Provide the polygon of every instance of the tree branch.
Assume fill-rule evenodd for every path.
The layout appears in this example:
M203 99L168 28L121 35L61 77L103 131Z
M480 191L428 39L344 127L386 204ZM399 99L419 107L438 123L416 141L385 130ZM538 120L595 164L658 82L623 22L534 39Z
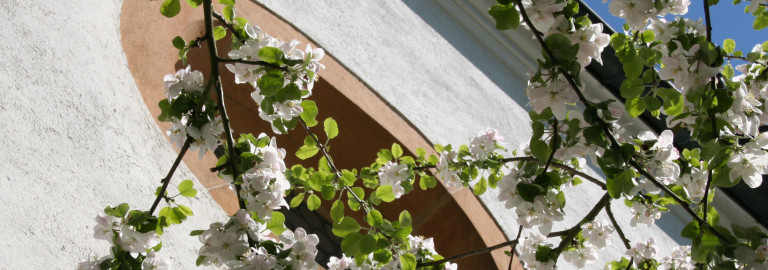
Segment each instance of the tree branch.
M626 249L631 249L630 241L627 239L623 231L615 219L614 215L611 208L610 201L609 201L605 207L607 215L608 215L611 222L616 230L622 241Z
M213 24L212 17L214 13L211 0L204 0L204 15L207 41L208 43L211 72L210 79L214 81L218 102L218 107L224 128L227 145L228 158L227 161L232 171L233 179L240 209L246 209L246 205L240 195L241 186L236 182L240 174L238 170L238 155L235 151L234 146L234 142L226 109L222 85L221 84L219 65L219 60L216 43L213 33Z
M190 147L192 140L188 137L187 137L177 157L169 171L166 176L166 177L161 180L162 186L158 194L149 211L149 215L153 215L153 213L156 209L164 195L170 182L171 178L180 164L184 156Z
M318 147L323 155L326 159L326 161L329 166L333 171L337 178L341 178L341 174L339 170L338 170L329 154L327 152L325 145L319 142L317 138L311 130L306 124L306 123L303 119L299 118L299 121L305 130L315 143L316 147ZM360 198L354 193L350 187L346 186L343 188L348 191L348 194L352 194L354 198L363 208L366 213L370 212L368 204Z
M606 184L599 180L589 175L569 166L560 163L552 162L550 165L553 167L567 171L575 176L579 176L597 185L602 189L605 190L607 189ZM539 162L539 160L531 156L527 156L523 157L516 157L506 158L498 160L498 161L503 163L523 161ZM435 164L415 167L414 166L413 170L424 170L429 169L436 168Z
M585 217L572 227L567 230L567 233L560 243L557 248L554 249L554 252L560 253L571 241L581 230L581 225L588 222L593 220L597 215L610 201L610 195L606 192L603 196L595 205Z
M290 70L286 67L278 65L263 61L252 61L237 59L232 59L220 58L218 57L216 58L218 62L237 63L249 64L254 65L264 66L280 70L285 72L289 72Z
M420 268L433 266L437 266L443 263L475 255L490 252L497 249L512 245L516 245L520 239L514 239L516 240L507 241L490 247L474 250L467 252L459 254L440 260L426 263L422 264L417 264L416 268Z
M629 164L655 185L655 186L664 191L666 195L670 197L675 201L692 217L698 221L702 220L685 202L641 167L634 159L630 159ZM520 0L515 0L521 15L528 26L534 34L535 38L540 44L544 53L552 60L556 59L553 54L546 45L541 35L532 23L524 8ZM587 108L594 107L586 99L570 73L569 73L561 67L557 67L558 72L563 76L576 93L580 101ZM610 140L612 148L616 149L620 148L618 143L611 133L606 122L601 118L597 118L597 121L606 136ZM728 240L715 230L709 229L722 240Z

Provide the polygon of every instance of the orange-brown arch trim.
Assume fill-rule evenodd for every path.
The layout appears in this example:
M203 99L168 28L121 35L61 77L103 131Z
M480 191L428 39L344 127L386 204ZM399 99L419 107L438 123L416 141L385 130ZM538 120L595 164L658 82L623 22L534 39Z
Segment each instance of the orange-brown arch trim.
M322 61L326 66L311 98L316 101L320 110L319 118L334 117L340 125L340 136L331 142L331 151L338 166L351 169L367 166L375 159L378 149L387 148L394 142L400 143L410 155L419 147L433 151L430 144L414 127L329 54ZM169 41L179 34L187 41L203 35L202 10L183 6L180 14L170 20L159 13L160 1L124 1L121 13L120 34L130 69L143 98L155 120L160 113L157 103L165 98L162 82L163 75L174 72L180 67L177 51ZM392 203L378 207L386 217L397 216L400 209L408 209L414 217L414 234L434 237L437 251L448 256L479 248L491 246L507 240L493 219L469 189L446 189L442 184L437 187L426 191L415 190ZM256 106L250 98L250 86L233 84L232 74L224 71L223 77L227 96L225 100L235 134L264 132L273 135L267 123L259 118ZM209 153L199 160L195 154L185 156L184 162L226 212L231 214L237 210L236 197L225 182L208 170L216 163L216 157ZM238 1L237 6L238 16L247 18L266 32L287 39L296 38L304 44L309 43L316 47L305 35L266 9L250 1ZM502 253L509 248L497 250L489 254L477 255L456 261L462 269L506 269L510 258ZM286 163L312 165L316 161L302 162L291 155L302 143L304 135L299 131L278 137L278 144L289 152ZM190 64L205 73L209 69L204 65L195 65L196 62L207 63L206 49L198 49L190 52ZM229 44L219 44L220 54L225 56ZM169 123L156 122L162 131L167 130ZM515 258L514 268L523 269Z

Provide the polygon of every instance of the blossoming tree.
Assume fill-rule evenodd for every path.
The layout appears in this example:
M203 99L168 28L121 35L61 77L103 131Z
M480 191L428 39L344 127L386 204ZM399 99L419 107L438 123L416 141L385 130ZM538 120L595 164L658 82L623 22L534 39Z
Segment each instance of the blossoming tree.
M447 186L471 186L477 195L498 187L501 200L520 223L516 239L480 251L513 246L526 268L550 269L567 262L581 268L598 257L598 251L611 244L612 234L617 233L626 249L626 257L607 263L606 269L759 269L768 267L768 236L758 227L722 226L711 204L716 187L730 187L742 181L754 189L762 183L762 174L768 173L768 137L758 129L768 123L767 43L757 44L750 53L735 51L733 39L718 45L712 42L709 8L718 2L704 0L705 21L666 16L687 14L689 0L611 0L610 13L626 20L625 33L603 34L603 25L578 14L579 2L572 0L500 0L488 10L500 30L515 29L522 25L531 31L543 50L538 69L530 76L526 93L530 99L532 136L527 144L517 147L504 146L502 135L492 128L481 132L465 145L434 145L439 157L418 149L415 156L405 156L399 144L380 151L371 166L358 169L337 168L327 148L340 131L332 117L322 120L325 142L317 136L319 106L309 99L323 63L324 50L277 39L235 14L234 0L219 0L224 10L214 12L211 0L186 0L192 8L202 7L206 30L205 35L189 42L177 37L172 41L184 62L188 51L207 43L211 72L205 75L189 66L163 78L167 98L161 102L159 120L171 122L170 140L181 149L149 210L132 209L128 204L109 206L97 214L94 236L112 244L108 255L81 262L79 269L169 269L169 262L160 255L162 232L192 215L192 210L176 201L178 196L193 197L198 193L189 179L178 184L179 194L169 195L166 188L181 159L191 149L201 156L223 144L227 150L213 170L233 185L241 209L225 223L215 223L190 233L201 241L197 264L238 269L314 269L318 237L300 228L290 231L283 224L285 218L277 209L303 205L317 211L324 200L333 201L330 210L334 234L341 237L344 256L331 258L327 269L374 269L457 268L451 261L479 251L444 258L436 252L432 240L412 235L411 213L403 210L398 217L385 217L375 207L396 200L418 186L423 189L433 188L440 179ZM275 133L306 132L304 143L294 155L303 160L319 156L319 167L285 164L286 151L278 146L276 137L246 135L233 139L220 77L221 65L234 74L236 83L254 86L252 96L261 118L270 123ZM681 232L693 245L678 247L665 258L657 254L653 239L628 239L614 218L610 204L621 199L632 214L631 226L649 226L673 205L682 208L692 220ZM593 59L601 64L601 53L607 45L615 50L627 79L621 84L621 100L589 100L580 81L580 73ZM584 180L606 191L586 215L563 231L552 231L554 223L564 221L565 187L581 185ZM645 112L665 120L668 128L658 135L648 132L629 134L620 119L623 114L636 117ZM768 27L766 0L752 0L746 11L756 16L754 29ZM673 144L674 133L687 132L698 147L682 149ZM170 18L181 10L180 0L165 0L160 11ZM220 55L215 43L230 34L234 45L225 57ZM600 168L606 179L597 179L582 171L588 160ZM363 211L362 221L347 215L348 211ZM604 210L609 220L594 219ZM745 64L731 66L730 59L738 59ZM214 27L214 19L224 25Z

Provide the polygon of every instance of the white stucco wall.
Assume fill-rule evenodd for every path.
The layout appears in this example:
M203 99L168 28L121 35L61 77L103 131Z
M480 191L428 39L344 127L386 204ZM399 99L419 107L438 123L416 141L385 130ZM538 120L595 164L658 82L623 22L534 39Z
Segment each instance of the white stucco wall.
M499 35L485 12L494 1L469 1L455 0L433 1L410 0L402 1L312 1L257 0L301 29L366 82L380 95L397 109L434 143L467 144L468 139L487 127L497 128L511 148L526 143L530 137L530 122L525 109L528 100L524 93L527 77L525 73L534 68L534 57L541 55L537 45L529 33L517 32ZM660 247L660 257L685 240L679 237L679 232L690 219L684 214L668 213L653 227L632 229L629 225L630 215L622 200L613 200L613 209L628 238L634 242L644 241L652 235ZM605 192L586 182L582 185L568 190L567 219L555 226L555 230L563 229L574 224L584 216ZM511 240L517 235L516 214L497 201L497 190L491 190L480 197L499 222ZM626 251L616 234L613 245L600 252L600 260L588 267L601 267L607 261L620 258ZM606 94L605 90L593 79L584 77L588 98ZM607 216L602 212L597 218L608 222ZM573 267L563 262L559 267L565 269Z
M95 214L109 204L129 203L134 208L148 209L154 199L153 193L177 156L151 117L129 72L120 40L119 25L121 0L36 1L0 0L0 15L3 19L0 35L0 115L0 199L0 269L74 269L78 262L92 255L102 256L109 253L107 242L92 238ZM196 214L182 225L171 227L163 237L164 247L159 254L172 258L176 269L193 269L199 243L195 237L188 236L189 230L206 228L210 222L226 219L225 214L206 192L201 190L195 200L182 198L177 201L191 207ZM196 179L183 164L172 181L174 185L184 179ZM164 74L157 74L160 81Z

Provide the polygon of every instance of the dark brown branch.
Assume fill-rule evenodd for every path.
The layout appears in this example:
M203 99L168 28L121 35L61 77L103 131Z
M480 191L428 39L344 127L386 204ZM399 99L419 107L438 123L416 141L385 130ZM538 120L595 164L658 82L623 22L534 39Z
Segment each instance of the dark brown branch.
M238 40L245 40L248 38L240 36L238 32L237 31L236 32L232 23L223 18L223 16L218 13L212 10L212 14L214 18L215 18L225 26L233 35L237 37Z
M336 178L340 178L342 173L338 170L329 154L327 153L326 146L319 142L316 136L306 124L303 119L299 118L299 121L304 128L307 133L314 141L316 146L321 152L326 159L327 163L336 176ZM346 186L343 188L349 192L347 193L352 195L355 199L363 208L367 214L370 210L368 204L360 198L354 193L350 187Z
M553 162L550 165L553 167L567 171L575 176L579 176L599 186L601 189L606 190L607 188L605 184L601 181L589 175L564 164ZM523 157L517 157L505 158L497 161L504 163L512 162L525 161L538 162L539 160L533 157L529 156ZM437 167L434 165L426 165L424 166L414 167L413 170L423 170L435 168Z
M216 57L218 62L237 63L256 65L268 67L280 70L285 72L289 72L290 70L286 67L278 65L263 61L252 61L237 59L229 59Z
M463 258L479 254L487 253L497 249L512 245L516 245L520 239L515 240L507 241L490 247L474 250L456 255L436 261L421 264L417 264L416 268L421 268L433 266L437 266L446 262Z
M171 178L180 164L184 156L190 147L192 139L188 137L185 141L177 157L165 178L162 179L162 186L158 194L149 211L148 212L151 216L156 209L164 195L170 182Z
M611 198L607 192L603 196L583 218L579 222L569 229L568 228L567 233L560 243L557 248L553 249L556 253L560 253L572 240L581 230L581 226L586 223L593 220L597 215L609 202Z
M232 177L235 184L235 191L238 198L238 202L240 209L246 209L245 203L240 196L240 185L236 183L239 176L238 165L238 155L235 151L234 146L234 142L226 109L223 90L221 83L217 48L213 33L213 22L212 17L213 15L212 0L204 0L204 14L206 33L209 51L211 71L210 79L214 81L218 102L218 107L224 128L227 145L228 156L227 161L232 172Z
M608 215L611 222L616 230L622 241L626 249L631 249L630 241L627 239L623 231L615 219L614 215L611 208L610 201L609 201L605 207L607 215Z

